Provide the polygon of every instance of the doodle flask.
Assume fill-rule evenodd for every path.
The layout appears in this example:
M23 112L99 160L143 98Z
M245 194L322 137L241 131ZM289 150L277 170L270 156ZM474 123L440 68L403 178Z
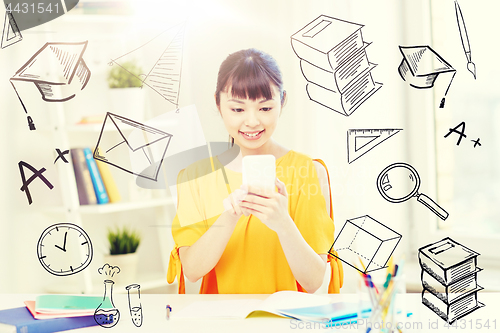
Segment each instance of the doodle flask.
M116 325L120 319L120 315L119 310L115 307L112 296L112 291L114 282L111 280L104 280L105 289L102 303L97 307L94 314L94 318L97 324L105 328L110 328ZM111 302L112 308L110 309L106 309L102 308L103 304L107 303L106 300L109 291L109 301Z

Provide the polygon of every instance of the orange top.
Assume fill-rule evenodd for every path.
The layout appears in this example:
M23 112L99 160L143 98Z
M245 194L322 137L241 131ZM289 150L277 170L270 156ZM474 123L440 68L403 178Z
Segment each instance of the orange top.
M220 259L212 271L203 277L200 293L249 293L268 294L284 290L305 291L295 279L289 266L276 233L254 216L250 215L240 217ZM225 168L225 173L218 159L199 161L181 171L178 178L178 209L172 225L172 234L176 245L171 253L167 277L169 284L174 282L176 275L179 283L179 293L184 293L184 278L178 252L179 247L193 245L217 219L224 210L222 202L229 195L228 191L239 188L242 183L242 174ZM276 160L276 175L286 186L288 197L288 212L303 237L317 254L327 254L331 267L331 277L328 293L338 293L343 283L343 272L341 262L335 257L327 253L334 242L334 232L333 213L328 216L324 198L322 194L313 160L307 156L294 151L290 151ZM207 167L215 172L208 172ZM330 212L332 207L330 200Z

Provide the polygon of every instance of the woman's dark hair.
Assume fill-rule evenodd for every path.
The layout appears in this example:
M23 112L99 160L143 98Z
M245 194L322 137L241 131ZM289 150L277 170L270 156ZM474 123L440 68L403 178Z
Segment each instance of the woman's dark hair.
M222 63L219 70L215 95L217 106L220 106L220 93L225 91L230 86L230 94L238 98L247 98L254 100L259 98L272 99L272 93L271 84L273 84L279 89L281 104L284 105L284 94L282 76L281 72L274 58L264 52L251 48L252 49L241 50L229 55Z

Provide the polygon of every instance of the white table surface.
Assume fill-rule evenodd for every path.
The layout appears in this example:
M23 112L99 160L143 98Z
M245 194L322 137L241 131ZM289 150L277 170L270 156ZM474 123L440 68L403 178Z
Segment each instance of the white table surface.
M107 329L97 326L73 330L77 332L136 332L173 332L177 333L184 332L213 332L222 333L229 332L233 333L246 332L258 333L271 332L366 332L366 326L360 325L357 330L355 325L343 329L339 328L326 328L318 323L314 326L303 321L299 328L299 322L290 319L273 316L257 316L244 319L228 319L192 320L175 318L175 312L196 301L207 301L257 298L262 300L270 295L207 295L147 294L141 294L141 300L143 311L143 323L141 327L134 327L128 309L127 294L115 294L113 298L115 305L119 310L121 316L117 325L112 328ZM414 313L406 321L415 328L401 330L406 332L500 332L500 293L480 293L478 295L479 301L485 304L483 308L476 310L457 322L456 328L446 328L443 320L422 304L420 294L408 294L402 295L406 312ZM29 294L1 294L0 299L0 309L4 309L23 306L25 300L34 300L37 295ZM356 294L340 294L336 295L326 295L335 301L352 300L358 299ZM166 320L166 304L170 305L173 309L170 320ZM487 320L489 320L490 328L482 327ZM481 325L481 329L476 329L476 325ZM496 319L496 330L494 325Z

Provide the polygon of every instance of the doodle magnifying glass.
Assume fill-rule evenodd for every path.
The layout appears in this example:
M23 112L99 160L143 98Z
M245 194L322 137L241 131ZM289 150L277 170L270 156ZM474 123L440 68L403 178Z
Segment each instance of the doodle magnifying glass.
M379 175L377 179L377 188L382 197L388 201L394 203L398 203L406 201L413 197L417 197L417 201L421 203L443 220L447 218L449 214L428 196L422 193L418 193L420 185L420 178L416 170L411 165L404 163L395 163L386 167Z

